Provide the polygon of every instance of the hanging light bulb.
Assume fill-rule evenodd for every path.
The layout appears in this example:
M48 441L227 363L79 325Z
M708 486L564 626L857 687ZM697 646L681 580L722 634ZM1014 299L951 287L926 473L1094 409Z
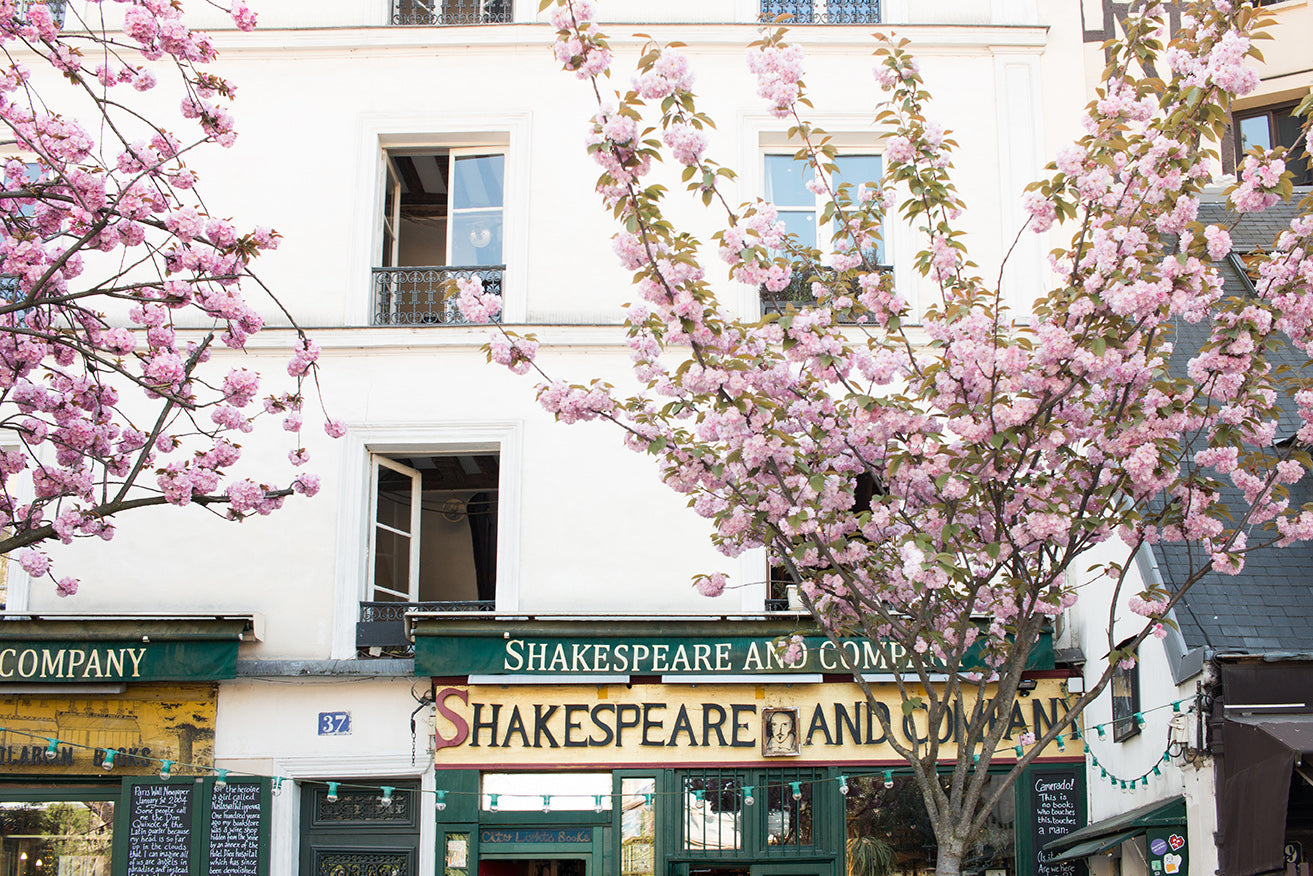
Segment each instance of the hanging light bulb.
M59 740L54 738L48 738L48 744L44 756L47 761L54 761L58 755Z
M227 783L228 770L224 769L216 770L216 778L214 784L215 788L221 788L226 787Z
M392 786L382 786L381 791L381 795L378 800L379 805L384 808L390 808L393 804L393 795L395 788Z
M496 794L490 794L489 797L490 797L489 810L492 811L498 811L498 801L500 795Z
M602 798L602 795L594 795L595 803L594 811L599 814L603 812L604 810Z
M894 783L892 770L886 770L884 774L884 787L888 789L893 787Z
M542 795L542 812L547 813L551 811L551 799L550 795Z
M331 803L336 802L339 800L338 788L340 783L336 782L328 782L327 784L328 792L326 796L326 800Z
M801 782L796 781L789 783L791 790L791 796L795 801L800 799L802 795L800 786Z
M754 785L746 785L743 789L745 794L743 802L745 806L750 806L754 805L755 800L753 795Z
M101 766L104 770L109 771L113 769L116 754L116 750L112 749L106 749L104 755Z
M283 778L276 776L272 778L271 793L276 796L281 793Z
M849 787L846 775L840 775L838 789L839 793L843 796L847 796L849 793Z
M163 760L161 766L159 775L162 780L169 780L171 776L174 762L170 760Z
M435 808L438 811L444 811L447 807L446 799L447 790L435 790L436 797Z

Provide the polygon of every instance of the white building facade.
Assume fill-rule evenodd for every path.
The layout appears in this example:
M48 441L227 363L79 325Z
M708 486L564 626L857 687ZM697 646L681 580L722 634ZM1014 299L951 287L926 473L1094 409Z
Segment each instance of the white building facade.
M191 873L496 876L688 873L837 873L847 865L852 819L884 817L850 802L904 791L905 777L818 643L812 662L794 673L772 661L767 642L797 624L770 589L764 555L727 559L712 548L706 527L604 423L565 428L536 406L532 383L483 362L488 329L460 324L440 285L463 271L502 291L502 323L538 335L542 367L565 380L631 380L620 321L630 279L611 254L612 219L595 195L584 141L593 95L552 58L553 30L532 0L281 2L259 4L260 28L242 34L213 19L220 71L239 85L237 147L194 160L211 213L278 228L284 243L257 270L319 345L324 407L348 427L340 441L305 430L320 495L235 526L196 509L145 509L121 520L115 541L57 551L58 571L81 578L80 593L66 600L12 569L6 606L15 656L115 648L119 664L141 651L143 673L96 686L52 671L9 680L9 766L0 766L0 802L21 809L75 800L105 827L83 865L98 876L173 872L150 837L149 801L171 798L175 857L191 855ZM878 163L871 33L877 25L911 41L941 120L958 139L957 176L976 262L993 272L1024 220L1019 193L1077 130L1085 92L1080 9L1075 0L788 2L763 10L756 0L605 0L598 16L615 49L620 87L648 39L686 43L700 106L717 120L708 153L740 172L730 200L765 198L772 167L797 147L757 98L743 57L764 13L815 19L792 32L805 49L813 116L846 155ZM1001 813L971 872L1057 873L1037 861L1036 802L1021 789ZM274 313L241 359L277 390L292 332ZM1011 260L1004 284L1018 304L1040 292L1043 242L1033 238ZM891 224L884 247L900 290L919 303L912 231ZM276 429L251 434L243 452L257 474L282 472L289 444ZM669 174L669 215L708 236L716 228ZM1061 671L1047 673L1024 717L1027 728L1063 697ZM760 314L759 291L721 281L722 302L748 319ZM1080 752L1069 748L1036 764L1064 781L1081 773ZM714 600L696 594L693 575L726 571L736 585ZM933 867L933 851L918 840L903 869ZM35 855L13 846L14 876L35 874ZM55 762L25 751L57 741ZM130 753L103 770L107 750Z

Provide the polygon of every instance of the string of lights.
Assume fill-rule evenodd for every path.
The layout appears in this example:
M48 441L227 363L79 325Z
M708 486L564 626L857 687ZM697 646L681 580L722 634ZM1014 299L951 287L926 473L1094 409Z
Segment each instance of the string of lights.
M269 779L272 793L278 795L286 782L323 786L327 789L326 800L336 803L343 790L375 794L381 806L390 807L399 794L433 794L435 810L442 811L448 807L448 796L488 797L490 811L496 811L503 798L522 800L541 799L543 812L552 811L554 798L593 798L595 812L605 812L604 801L614 797L642 799L650 806L660 794L651 791L628 794L563 794L463 792L446 789L431 790L343 781L294 779L284 776L269 776L168 759L158 758L88 745L12 728L0 726L0 733L10 733L46 742L45 758L50 761L57 759L61 746L103 753L100 764L105 771L115 770L117 758L122 755L159 764L158 774L161 780L195 776L213 776L215 786L222 787L231 779ZM1089 758L1091 769L1099 769L1100 777L1123 789L1135 788L1138 782L1147 787L1149 775L1160 776L1162 765L1171 761L1170 745L1149 769L1132 779L1123 779L1111 774L1090 749L1088 741L1091 731L1101 740L1118 721L1109 721L1079 729L1074 725L1070 734L1059 734L1054 741L1060 751L1065 751L1067 741L1085 737L1084 752ZM869 772L844 773L831 778L782 782L795 800L802 797L802 785L817 786L835 782L841 795L847 796L854 780L880 778L886 790L894 786L896 776L907 775L905 770L877 769ZM1183 699L1134 713L1132 717L1137 726L1143 726L1146 714L1170 708L1177 715L1192 700ZM737 785L745 806L754 806L756 785ZM663 792L667 796L683 797L689 792L701 803L707 789ZM1026 746L1018 743L1013 750L1018 758L1024 755ZM980 754L974 753L973 761L978 763Z

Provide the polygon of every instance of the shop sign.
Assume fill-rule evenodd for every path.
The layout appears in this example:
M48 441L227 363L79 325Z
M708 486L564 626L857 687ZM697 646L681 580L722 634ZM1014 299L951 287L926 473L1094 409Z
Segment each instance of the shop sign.
M929 739L924 710L904 716L896 685L873 685L879 702L872 708L856 684L725 685L486 685L439 687L436 696L435 759L438 768L533 766L567 755L572 766L592 765L751 762L783 756L814 762L897 759L880 718L887 718L900 742ZM1017 701L999 720L1006 721L1004 752L1028 732L1041 733L1067 711L1059 681L1042 678L1032 696ZM951 720L934 729L942 757L953 758L961 728L958 720Z
M220 680L235 677L238 641L203 641L127 642L0 639L0 683L81 683Z
M1188 846L1184 826L1172 829L1166 828L1152 828L1147 831L1146 838L1149 855L1148 860L1151 876L1180 876L1188 872Z
M724 624L718 625L719 635L637 636L620 628L609 632L560 635L493 630L453 631L438 623L415 629L416 674L443 677L473 675L720 675L849 673L854 669L863 674L888 674L907 670L906 649L898 642L885 642L883 648L864 638L847 638L835 642L820 634L802 636L799 658L786 663L777 639L793 631L781 628L750 635L724 635ZM1029 668L1052 668L1051 641L1045 636L1030 655ZM969 653L963 663L966 670L975 665Z
M556 843L592 843L592 832L591 828L574 828L570 829L485 829L480 832L480 844L514 843L518 844L531 843L535 844Z
M114 749L113 774L144 775L158 771L160 760L174 760L179 774L186 773L183 764L212 763L216 704L216 688L211 684L134 686L117 696L41 696L11 695L0 699L0 775L101 775L106 749ZM58 740L55 759L46 759L49 738Z

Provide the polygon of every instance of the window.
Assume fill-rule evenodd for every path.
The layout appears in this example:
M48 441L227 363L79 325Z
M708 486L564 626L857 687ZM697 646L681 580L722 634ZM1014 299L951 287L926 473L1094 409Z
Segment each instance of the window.
M771 21L782 15L787 15L786 24L871 24L880 22L880 0L761 0L760 21Z
M368 551L368 584L357 628L357 648L370 650L371 656L381 656L383 651L406 651L409 645L404 635L404 615L407 610L492 610L495 604L499 475L499 456L496 450L434 455L371 454L371 515Z
M1113 726L1113 739L1118 742L1140 733L1139 719L1140 703L1138 676L1139 665L1137 661L1129 667L1119 665L1111 680L1111 691Z
M397 25L468 25L513 22L512 0L393 0L392 24Z
M849 876L869 876L880 873L918 873L934 870L937 844L920 788L909 775L888 775L884 777L848 777L849 792L844 800L846 812L846 854ZM1018 873L1015 846L1016 809L1013 792L1003 794L978 832L969 839L963 852L961 867L962 873ZM1004 777L992 775L983 794L987 796Z
M688 770L681 778L683 796L681 825L683 853L690 856L737 857L740 852L795 850L816 845L819 834L814 828L817 818L815 789L825 785L823 772L808 767L757 771L718 769Z
M765 199L776 207L780 220L801 247L819 250L822 263L834 253L833 238L838 225L834 222L822 226L822 216L828 199L826 195L813 193L808 187L813 178L813 171L809 163L797 159L791 154L769 154L765 156ZM878 181L882 174L882 157L875 154L843 154L835 159L838 170L831 183L835 189L847 182L853 189L861 183ZM763 303L766 310L781 310L790 302L804 304L813 301L810 287L812 275L827 269L817 264L812 270L796 271L788 287L779 292L763 292ZM868 256L877 265L885 265L885 248L882 240Z
M446 285L452 278L479 277L486 291L500 293L503 273L503 206L505 154L485 147L416 150L393 150L386 153L386 177L381 208L382 247L374 273L374 325L464 323L452 297L446 294Z
M0 836L6 839L0 857L5 874L52 873L85 876L109 876L112 851L115 802L111 800L70 799L56 801L0 802Z
M1294 185L1313 185L1313 174L1307 153L1307 140L1303 136L1301 119L1293 114L1296 103L1283 105L1239 112L1234 115L1237 156L1237 166L1242 163L1244 154L1249 150L1256 147L1267 149L1283 146L1290 150L1287 159L1287 166L1293 176Z

